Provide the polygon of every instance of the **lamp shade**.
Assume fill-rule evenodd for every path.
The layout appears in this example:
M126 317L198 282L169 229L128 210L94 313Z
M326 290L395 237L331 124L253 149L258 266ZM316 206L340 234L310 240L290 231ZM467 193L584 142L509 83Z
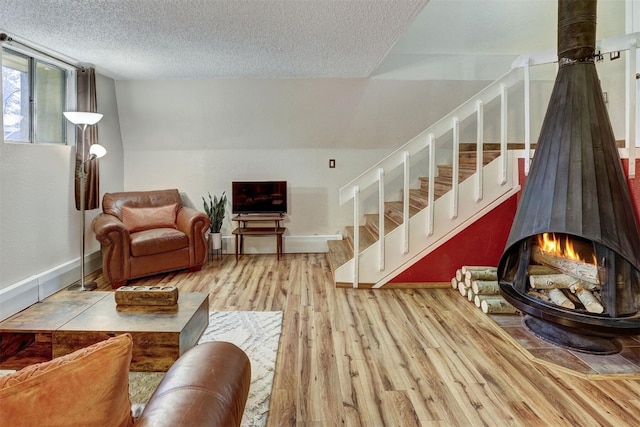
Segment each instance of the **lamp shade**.
M92 144L89 149L89 153L92 158L99 158L103 157L106 153L107 151L105 147L99 144Z
M76 125L91 125L95 124L100 121L103 115L99 113L85 112L63 112L63 113L67 120Z

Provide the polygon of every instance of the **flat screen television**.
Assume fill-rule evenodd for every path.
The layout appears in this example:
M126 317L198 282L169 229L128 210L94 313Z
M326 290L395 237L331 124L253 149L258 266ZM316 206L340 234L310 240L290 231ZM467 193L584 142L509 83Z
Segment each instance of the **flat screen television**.
M283 214L287 213L287 181L234 181L232 184L232 213L240 215L245 214Z

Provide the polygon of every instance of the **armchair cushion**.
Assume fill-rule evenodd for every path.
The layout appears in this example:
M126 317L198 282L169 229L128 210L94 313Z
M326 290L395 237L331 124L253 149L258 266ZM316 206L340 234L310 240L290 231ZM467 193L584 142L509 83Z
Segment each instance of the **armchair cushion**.
M125 206L121 208L123 222L127 228L131 233L141 231L158 228L176 228L177 203L165 206L153 207L137 207L137 208Z
M158 228L138 232L131 234L131 252L132 256L137 257L172 251L188 247L189 240L186 234L178 230L169 228Z
M59 426L64 425L101 426L132 426L133 422L128 392L128 374L132 353L132 337L128 334L123 334L47 362L31 365L15 373L0 377L0 425L25 426ZM109 424L105 424L105 420L109 420Z

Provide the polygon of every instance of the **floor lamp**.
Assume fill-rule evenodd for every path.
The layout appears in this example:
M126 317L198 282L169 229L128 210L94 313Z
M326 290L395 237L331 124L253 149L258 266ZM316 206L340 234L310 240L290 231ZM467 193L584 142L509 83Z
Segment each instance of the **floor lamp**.
M85 187L86 177L85 164L93 159L103 157L106 153L106 149L102 146L98 144L91 144L89 151L89 157L85 159L85 134L87 126L96 124L103 116L103 114L87 112L65 112L63 113L67 120L77 126L82 132L82 143L80 147L76 144L76 152L81 149L81 159L78 170L78 174L80 179L80 196L81 218L81 277L79 283L69 288L71 290L88 291L97 289L97 282L85 282Z

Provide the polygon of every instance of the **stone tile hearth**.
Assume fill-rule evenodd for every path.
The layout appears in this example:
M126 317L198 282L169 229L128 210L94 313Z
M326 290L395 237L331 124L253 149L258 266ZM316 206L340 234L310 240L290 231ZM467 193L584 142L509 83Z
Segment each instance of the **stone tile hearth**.
M590 380L605 379L615 379L640 378L640 335L618 338L623 347L620 353L612 355L595 355L583 353L560 347L538 338L523 327L521 315L507 315L501 314L488 316L497 323L506 339L510 340L533 361L544 365L552 369L558 369Z

